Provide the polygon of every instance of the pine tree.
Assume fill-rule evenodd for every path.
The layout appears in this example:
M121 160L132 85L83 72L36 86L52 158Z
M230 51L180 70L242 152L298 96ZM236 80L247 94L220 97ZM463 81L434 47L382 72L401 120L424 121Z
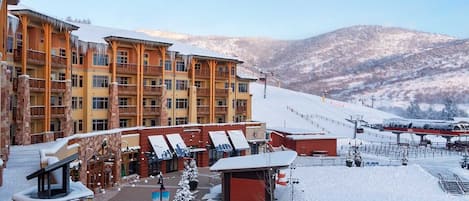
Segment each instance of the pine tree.
M197 165L195 159L191 159L187 167L188 167L188 177L189 181L194 181L198 182L198 172Z
M174 201L190 201L194 199L194 197L192 193L189 189L188 171L185 169L182 174L181 177L181 179L178 184L180 188L177 190L174 199Z
M450 98L446 98L444 102L444 107L442 111L441 112L441 116L442 118L447 120L451 120L455 117L466 117L467 115L468 114L464 111L458 108L457 104L451 99Z
M415 101L410 102L410 104L408 108L406 110L406 115L408 118L419 119L423 118L422 114L422 110L421 110L418 102L414 100Z

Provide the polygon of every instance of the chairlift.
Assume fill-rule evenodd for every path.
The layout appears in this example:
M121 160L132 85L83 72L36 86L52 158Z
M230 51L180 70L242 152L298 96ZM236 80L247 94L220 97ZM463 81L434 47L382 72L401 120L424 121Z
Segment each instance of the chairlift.
M356 129L356 133L359 134L364 133L364 129L360 127Z

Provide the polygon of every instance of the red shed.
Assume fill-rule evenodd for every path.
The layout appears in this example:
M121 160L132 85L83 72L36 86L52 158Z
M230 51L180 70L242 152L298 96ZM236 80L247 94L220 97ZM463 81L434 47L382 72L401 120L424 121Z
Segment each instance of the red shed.
M271 140L271 145L274 147L278 147L283 146L289 149L296 151L299 155L318 156L337 156L337 137L327 135L321 131L313 131L304 129L292 128L269 128Z

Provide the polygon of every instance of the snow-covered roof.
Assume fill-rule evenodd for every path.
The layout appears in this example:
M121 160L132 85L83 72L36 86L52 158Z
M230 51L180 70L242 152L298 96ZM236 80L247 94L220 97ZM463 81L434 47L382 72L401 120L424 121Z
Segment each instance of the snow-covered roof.
M171 146L175 152L178 157L185 157L189 151L180 134L167 134L166 137L168 140Z
M70 182L70 191L66 196L58 198L48 199L46 200L53 201L57 201L76 200L80 200L85 199L83 200L91 199L94 197L94 193L85 186L80 182ZM35 198L31 198L31 194L36 193L37 193L37 188L38 187L34 186L24 190L13 195L13 200L32 201L36 201L45 200L43 199ZM53 184L52 187L53 188L58 184Z
M217 151L222 152L231 152L233 149L226 135L225 131L209 131L209 135L213 144Z
M237 71L236 74L237 77L241 79L251 80L255 81L259 79L257 76L251 75L247 73L239 71Z
M324 139L336 139L340 138L335 136L319 135L289 135L285 138L288 138L294 140L312 140L317 139L315 140Z
M291 135L297 135L314 134L312 135L324 134L324 132L322 131L314 130L310 130L302 128L290 128L274 127L270 127L266 130L270 130L279 132Z
M75 30L79 28L78 26L72 24L51 16L51 15L45 13L32 8L22 4L17 4L19 5L8 5L8 10L12 13L17 15L21 15L24 14L33 16L50 23L55 27L57 27L61 29L64 28L71 30Z
M290 165L294 160L297 156L297 152L293 151L280 151L278 152L273 152L257 154L253 155L243 156L224 158L219 160L212 166L210 168L211 171L228 171L232 170L255 169L260 169L272 167L286 167Z
M80 23L72 23L75 25L80 27L78 30L73 32L72 34L78 37L79 41L88 42L102 44L107 44L106 39L128 39L142 42L147 43L158 43L169 46L168 50L174 52L178 52L179 54L193 56L232 60L240 62L237 58L228 56L208 50L200 48L187 44L176 41L170 39L152 36L142 32L133 31L129 30L106 27Z
M163 160L168 160L172 159L172 154L163 136L161 135L155 135L151 136L148 136L148 138L158 159Z
M236 150L242 150L249 149L250 147L242 130L231 130L227 131L233 145Z

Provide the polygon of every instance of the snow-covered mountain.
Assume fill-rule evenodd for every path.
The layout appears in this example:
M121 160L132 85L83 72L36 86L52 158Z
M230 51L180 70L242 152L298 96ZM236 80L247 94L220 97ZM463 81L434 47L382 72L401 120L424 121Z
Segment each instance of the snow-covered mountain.
M442 97L453 96L458 103L469 102L468 92L469 88L464 79L469 73L469 44L467 40L459 40L449 36L422 32L400 28L377 26L352 26L302 40L278 40L262 38L245 38L214 36L195 36L156 31L143 31L149 34L168 37L239 58L245 61L244 68L257 74L261 70L272 71L277 80L286 88L316 94L321 94L326 90L331 97L347 101L355 101L362 100L370 105L372 96L376 99L375 104L387 106L392 105L405 106L408 101L416 98L429 103L439 103Z

